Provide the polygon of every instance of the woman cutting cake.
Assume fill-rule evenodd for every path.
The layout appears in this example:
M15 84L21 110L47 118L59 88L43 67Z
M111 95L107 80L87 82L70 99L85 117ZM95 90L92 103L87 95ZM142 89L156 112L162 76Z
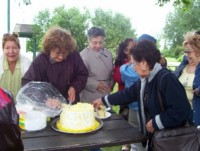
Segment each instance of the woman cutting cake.
M79 94L83 89L85 87L88 75L88 71L81 58L79 54L76 50L76 43L74 39L68 31L60 27L53 27L48 30L44 36L42 42L42 46L43 50L35 59L32 63L28 71L27 71L22 79L22 84L23 86L29 82L34 81L47 82L53 85L63 96L66 100L70 100L72 102L79 101ZM50 102L49 104L56 105Z

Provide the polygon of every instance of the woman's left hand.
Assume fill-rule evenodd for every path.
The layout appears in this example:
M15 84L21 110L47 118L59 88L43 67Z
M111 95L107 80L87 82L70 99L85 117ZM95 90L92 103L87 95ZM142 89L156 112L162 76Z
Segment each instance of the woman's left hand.
M45 101L46 106L47 106L54 109L60 109L61 107L61 102L59 100L52 98L48 98L46 102Z
M200 95L199 92L198 88L197 87L194 91L193 89L193 93L198 96Z
M152 133L156 130L153 128L152 120L152 119L148 121L146 125L146 128L148 132Z
M72 87L70 87L68 91L68 100L72 102L76 101L75 100L75 96L76 92L74 88Z

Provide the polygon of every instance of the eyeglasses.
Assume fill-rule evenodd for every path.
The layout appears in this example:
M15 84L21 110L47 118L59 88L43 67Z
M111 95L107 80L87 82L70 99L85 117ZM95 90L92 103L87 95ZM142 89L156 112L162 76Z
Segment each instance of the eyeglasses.
M5 33L4 35L3 33L3 38L13 37L18 38L18 35L14 33L13 34L9 33Z
M191 50L185 50L184 52L185 54L189 54L189 55L193 52L195 51Z
M57 56L61 56L65 58L66 56L67 58L68 53L67 52L63 52L59 50L53 50L54 54Z

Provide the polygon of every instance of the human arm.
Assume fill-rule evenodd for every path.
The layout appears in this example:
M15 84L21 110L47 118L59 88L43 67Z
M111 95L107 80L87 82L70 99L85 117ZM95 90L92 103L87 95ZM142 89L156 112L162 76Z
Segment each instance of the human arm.
M94 99L93 104L95 108L99 108L99 106L104 104L104 105L108 106L115 105L126 105L131 103L134 102L130 100L139 100L138 97L138 89L137 84L135 84L129 88L126 88L122 90L112 94L106 96L95 100Z
M47 68L47 63L44 61L44 57L41 56L41 54L37 56L31 64L27 71L25 73L23 77L22 78L22 86L23 86L29 82L32 81L43 81L42 78L43 77L44 77L46 76L42 73L45 73L46 70L45 69ZM46 68L42 68L41 65L44 67L46 67Z
M71 62L73 58L73 67L74 73L73 78L69 86L70 87L74 88L76 93L78 94L85 88L88 76L88 71L83 61L78 52L74 52L73 57L69 59L71 59ZM70 93L68 90L68 94Z

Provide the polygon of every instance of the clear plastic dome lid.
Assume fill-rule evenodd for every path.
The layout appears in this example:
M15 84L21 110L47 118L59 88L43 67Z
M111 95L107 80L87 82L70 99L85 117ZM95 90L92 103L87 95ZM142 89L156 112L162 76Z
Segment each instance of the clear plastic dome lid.
M16 101L18 106L23 105L32 105L34 110L38 110L43 112L49 117L54 117L59 115L61 111L61 105L62 103L66 103L66 100L61 94L54 86L49 83L45 82L35 82L33 81L28 83L20 89L16 97Z

